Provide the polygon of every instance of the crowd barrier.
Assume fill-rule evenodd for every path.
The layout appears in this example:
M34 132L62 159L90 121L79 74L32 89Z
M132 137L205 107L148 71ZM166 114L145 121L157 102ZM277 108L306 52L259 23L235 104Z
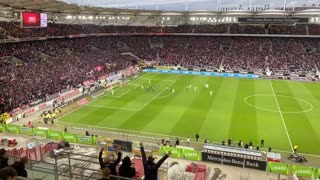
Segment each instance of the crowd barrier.
M34 146L30 147L22 147L18 149L16 148L9 150L8 151L9 156L19 158L26 157L30 160L35 161L40 161L44 160L45 154L52 151L53 150L57 149L58 145L58 143L48 143L50 144L42 145L38 144L34 144Z
M96 140L98 139L94 136L88 136L70 133L66 132L62 132L49 129L39 128L31 128L17 125L13 124L0 124L0 132L4 132L16 134L26 135L31 136L35 136L59 141L64 140L71 143L76 143L88 145L96 145Z
M171 151L171 155L170 156L174 158L180 158L190 160L197 161L201 161L201 152L196 150L187 149L183 148L179 148L164 146L162 146L160 150L160 154L162 155L166 154L169 150Z
M320 167L319 169L312 167L288 164L276 162L269 162L258 160L235 157L220 155L216 155L187 148L177 147L161 146L159 150L160 155L163 155L170 150L172 152L171 157L184 159L194 161L203 161L240 167L266 171L273 173L287 175L293 175L298 177L311 178L320 178ZM66 141L72 143L77 143L87 145L97 145L97 137L93 136L88 136L58 131L42 128L32 128L11 124L0 124L0 132L4 132L23 135L34 136L60 141ZM20 157L27 156L29 159L41 161L44 154L52 150L57 148L57 143L53 143L45 146L36 145L30 149L26 148L16 149L9 151L10 155ZM139 149L137 143L128 141L114 140L113 145L120 145L128 151L136 152L133 149ZM153 150L157 148L153 146L145 149Z
M170 74L179 74L192 75L209 76L226 77L240 78L244 78L255 79L260 78L260 75L250 74L232 73L227 73L211 72L195 71L187 70L189 71L183 70L171 70L153 69L144 69L143 72L163 73Z
M308 178L313 179L317 177L318 178L320 178L320 169L318 169L311 167L306 166L292 165L283 163L269 162L268 165L267 171L270 172L278 174L288 175L290 174L294 176Z

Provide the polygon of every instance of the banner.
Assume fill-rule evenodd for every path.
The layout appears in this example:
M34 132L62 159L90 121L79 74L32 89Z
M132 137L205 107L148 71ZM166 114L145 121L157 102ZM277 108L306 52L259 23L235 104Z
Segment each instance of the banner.
M95 80L86 80L88 81L84 81L83 84L86 88L87 87L95 83Z
M19 129L17 125L8 124L6 125L7 131L8 133L12 133L19 134Z
M182 151L182 157L185 159L190 160L199 161L201 160L201 156L200 151L194 150L184 149L180 150Z
M244 158L235 157L227 156L223 156L222 162L224 165L228 165L240 167L244 167L245 162Z
M315 172L316 172L314 168L305 166L302 166L292 165L292 170L295 175L296 173L296 176L300 177L304 177L313 179L315 176Z
M245 166L243 167L247 168L259 170L264 171L266 171L267 163L266 161L254 160L249 159L245 159Z
M63 139L64 140L71 143L76 143L77 141L77 136L73 134L65 132L64 132L62 137Z
M150 69L144 69L143 72L152 72L159 73L174 74L191 75L208 76L217 76L224 77L241 78L247 78L251 79L260 78L260 75L250 74L231 73L227 73L211 72L201 72L193 71L175 70L168 70Z
M62 100L66 100L70 98L74 98L76 96L81 94L81 91L78 89L72 89L72 90L65 92L64 93L59 95L60 96L56 98L56 100L59 104Z
M267 166L267 163L264 161L247 159L235 157L228 156L224 156L217 154L213 154L205 152L202 152L202 158L201 156L202 161L204 161L221 164L228 165L236 166L238 167L242 167L259 170L265 171Z
M92 145L93 144L93 140L94 136L87 136L81 135L77 135L76 143L77 142L78 143Z
M48 130L48 137L49 139L60 140L62 139L62 134L61 136L62 133L58 131L50 130Z
M170 157L179 158L181 157L181 153L180 149L179 149L172 147L163 146L162 149L161 148L163 154L169 153L168 152L170 149L171 153Z
M221 164L222 162L222 155L215 154L211 154L206 152L202 152L202 161L205 161L215 163Z
M33 129L28 127L21 127L20 125L19 130L20 128L20 134L25 135L33 136Z
M5 130L5 124L0 123L0 132L4 132Z
M47 131L47 130L42 129L34 128L34 135L39 137L43 137L46 138L48 134Z
M89 102L88 101L87 98L84 98L77 102L79 104L77 105L81 105L80 106L85 104Z
M308 23L309 19L310 18L238 18L238 22L243 23L264 23L262 24L269 23L278 23L282 24L287 23L293 24L294 23Z
M289 166L288 164L280 163L272 162L268 162L268 172L270 172L280 174L288 175L289 173Z

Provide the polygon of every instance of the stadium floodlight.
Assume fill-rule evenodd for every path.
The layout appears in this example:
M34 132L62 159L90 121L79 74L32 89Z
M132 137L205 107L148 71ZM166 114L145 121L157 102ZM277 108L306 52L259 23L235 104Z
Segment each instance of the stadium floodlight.
M314 22L314 17L311 17L310 21L313 22Z

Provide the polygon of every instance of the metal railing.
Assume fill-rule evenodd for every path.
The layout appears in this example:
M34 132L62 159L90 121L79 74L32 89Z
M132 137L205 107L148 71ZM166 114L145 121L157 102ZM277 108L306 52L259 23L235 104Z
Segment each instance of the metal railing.
M61 152L57 154L52 153L47 159L43 161L39 161L29 160L28 165L27 163L26 169L28 172L28 179L54 180L71 180L75 179L80 180L100 180L102 177L102 175L98 161L96 156L89 156L81 154L74 153L68 152ZM131 180L133 179L116 176L110 176L112 180ZM12 157L13 161L18 159L16 157Z

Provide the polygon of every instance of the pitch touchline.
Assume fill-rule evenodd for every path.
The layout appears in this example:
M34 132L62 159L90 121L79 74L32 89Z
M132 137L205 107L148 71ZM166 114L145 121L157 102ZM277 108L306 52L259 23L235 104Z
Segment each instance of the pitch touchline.
M115 107L111 106L107 106L93 105L88 105L86 106L93 107L98 107L112 109L126 110L131 111L139 111L139 109L124 108Z
M113 130L125 132L128 132L140 134L147 134L157 136L168 137L175 138L179 138L181 140L186 140L187 138L185 137L169 135L164 134L152 133L148 132L138 131L123 129L115 128L105 127L89 125L79 124L75 123L63 122L58 122L61 124L66 124L80 126L95 128L97 128L109 130ZM304 155L316 157L320 157L319 155L308 154L300 153L298 154ZM279 152L291 153L293 152L287 151L274 149L274 151ZM190 139L194 141L193 143L203 144L201 143L203 142L198 141L200 142L195 141L195 139ZM212 141L213 143L220 144L221 142ZM80 129L76 127L74 127L72 128L78 129ZM266 148L262 148L260 149L264 149ZM135 134L130 134L133 135ZM110 131L109 133L111 133ZM150 136L149 138L151 138Z
M270 82L271 88L273 92L274 97L279 111L281 119L282 119L282 122L286 132L289 142L292 152L294 152L292 145L292 144L287 128L284 120L283 115L281 111L281 109L276 96L271 80L268 82Z

